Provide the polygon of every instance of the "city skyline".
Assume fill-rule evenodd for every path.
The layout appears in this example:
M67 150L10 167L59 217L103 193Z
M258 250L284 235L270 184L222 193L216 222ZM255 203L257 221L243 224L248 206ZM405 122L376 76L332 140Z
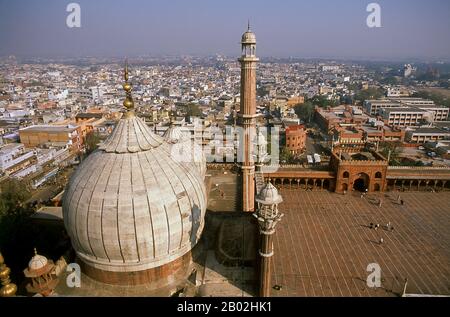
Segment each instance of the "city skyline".
M324 58L366 60L450 60L450 43L443 40L450 25L448 17L450 3L436 0L427 2L411 1L377 1L381 7L381 28L370 28L366 25L368 1L355 0L342 2L337 6L335 2L325 0L305 3L296 1L285 1L281 4L273 1L257 1L214 3L202 0L187 1L154 1L150 3L137 0L125 3L117 1L77 1L81 8L81 28L69 28L66 24L66 6L71 2L46 0L36 3L23 1L1 2L0 25L0 56L15 55L21 57L80 57L85 56L104 57L156 55L190 55L205 56L217 54L232 56L239 55L239 44L234 37L245 30L248 18L258 38L258 56L267 57Z

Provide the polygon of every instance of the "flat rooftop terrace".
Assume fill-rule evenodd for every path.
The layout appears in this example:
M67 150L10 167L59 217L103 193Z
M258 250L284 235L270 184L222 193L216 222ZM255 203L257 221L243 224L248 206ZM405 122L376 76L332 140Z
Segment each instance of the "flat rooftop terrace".
M450 295L450 192L434 193L418 192L400 193L405 205L397 204L397 192L369 196L365 198L353 194L341 195L324 191L320 192L307 192L300 190L280 189L284 201L279 207L285 215L278 225L274 240L275 254L273 258L272 275L272 285L280 285L282 290L271 289L272 296L398 296L402 293L405 278L409 278L406 293L417 294ZM381 268L382 287L375 289L369 288L366 283L369 273L365 271L370 263L378 263ZM371 222L381 226L378 230L368 228ZM390 221L394 231L385 230L385 225ZM380 196L382 200L382 207L377 206ZM384 239L383 243L379 244L380 238Z

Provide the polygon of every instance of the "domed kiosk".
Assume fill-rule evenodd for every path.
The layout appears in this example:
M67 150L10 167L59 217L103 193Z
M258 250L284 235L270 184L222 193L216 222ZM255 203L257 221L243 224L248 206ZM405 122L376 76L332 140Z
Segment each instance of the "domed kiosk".
M93 153L84 160L71 179L66 189L63 201L64 224L70 237L83 273L95 280L110 284L128 285L151 284L158 287L170 282L174 274L188 268L191 261L191 251L198 241L203 230L207 199L202 174L194 164L188 165L179 162L171 156L171 144L153 133L146 124L134 115L134 104L131 94L132 87L128 80L128 69L126 65L124 89L126 93L124 104L127 111L106 141Z
M171 145L171 153L173 158L179 162L188 165L188 167L192 165L200 172L202 179L204 179L206 175L206 157L202 149L202 146L195 141L196 140L191 140L190 133L189 131L185 131L182 127L174 125L171 117L171 122L168 130L164 133L163 137L165 141Z

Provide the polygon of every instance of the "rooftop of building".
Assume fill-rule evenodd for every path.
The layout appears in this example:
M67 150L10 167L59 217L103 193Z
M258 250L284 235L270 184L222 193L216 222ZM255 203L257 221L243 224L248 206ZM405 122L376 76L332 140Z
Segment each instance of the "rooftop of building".
M33 132L72 132L78 128L77 126L67 126L47 125L35 125L28 127L19 130L22 132L22 131Z
M76 119L83 119L98 118L102 118L103 116L103 114L101 113L80 113L76 115Z
M396 107L394 108L389 108L383 109L381 110L385 113L406 113L404 112L413 113L425 113L428 111L414 107Z
M370 100L366 100L365 99L366 103L377 104L400 104L400 102L398 101L387 99L368 99Z
M383 131L376 127L374 127L370 125L362 125L361 128L364 132L369 133L378 133L382 134L383 132Z
M366 162L373 162L377 164L381 164L382 163L387 165L387 161L385 157L378 152L374 151L370 151L372 152L353 152L348 153L346 152L332 153L332 157L337 160L343 162L347 161L347 163L360 164ZM356 161L360 161L362 163L357 163Z
M23 144L19 143L8 143L10 144L2 145L0 147L0 154L5 154L10 152L14 150L24 146Z
M445 129L446 130L450 130L450 121L437 121L433 123L434 125L434 126Z
M436 127L425 127L423 128L419 128L412 131L412 133L421 134L446 134L450 135L450 131L447 131L443 129Z
M413 106L418 108L427 109L448 109L448 107L442 106L443 105L429 104L422 104L424 105L418 104L410 104Z
M342 153L341 158L342 159L346 161L352 160L365 161L374 161L378 159L371 153L369 152L362 152L360 153L356 153L352 154L346 153Z
M286 127L286 131L287 133L292 132L296 132L300 130L304 130L305 128L305 126L303 125L288 125L290 126Z

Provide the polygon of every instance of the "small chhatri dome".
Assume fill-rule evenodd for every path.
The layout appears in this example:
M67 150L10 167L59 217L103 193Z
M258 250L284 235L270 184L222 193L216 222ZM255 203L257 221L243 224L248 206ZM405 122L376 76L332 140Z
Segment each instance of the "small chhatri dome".
M174 123L174 117L175 115L172 110L170 113L170 123L169 127L165 132L162 137L168 142L173 144L182 141L190 139L190 138L187 134L180 126L176 126Z
M260 128L257 128L257 132L255 138L255 144L259 145L260 146L264 146L268 144L268 143L265 137Z
M175 126L170 126L168 130L166 130L163 136L163 137L167 142L173 144L182 141L191 139L189 137L181 127Z
M242 36L241 44L256 44L256 35L251 31L250 27L250 23L248 23L248 29Z
M63 211L64 223L78 257L87 268L86 273L101 281L109 280L112 273L123 274L118 283L136 284L151 278L152 274L162 274L172 270L160 268L166 264L176 268L175 260L181 260L197 243L203 230L207 199L205 186L200 172L193 164L189 165L178 162L172 155L172 145L156 134L139 118L135 116L132 108L127 108L128 112L119 121L111 135L106 139L100 147L83 161L71 178L65 190L63 201ZM126 66L124 88L127 94L126 100L132 101L131 87L128 83L128 66ZM150 269L156 269L156 273L149 273Z
M35 254L29 262L28 267L30 271L36 271L40 270L46 266L48 262L48 261L46 257L38 254L36 248L34 250Z
M255 200L259 203L266 205L270 205L277 204L281 203L283 200L281 195L279 195L278 190L269 182L263 187L258 195L257 195Z

